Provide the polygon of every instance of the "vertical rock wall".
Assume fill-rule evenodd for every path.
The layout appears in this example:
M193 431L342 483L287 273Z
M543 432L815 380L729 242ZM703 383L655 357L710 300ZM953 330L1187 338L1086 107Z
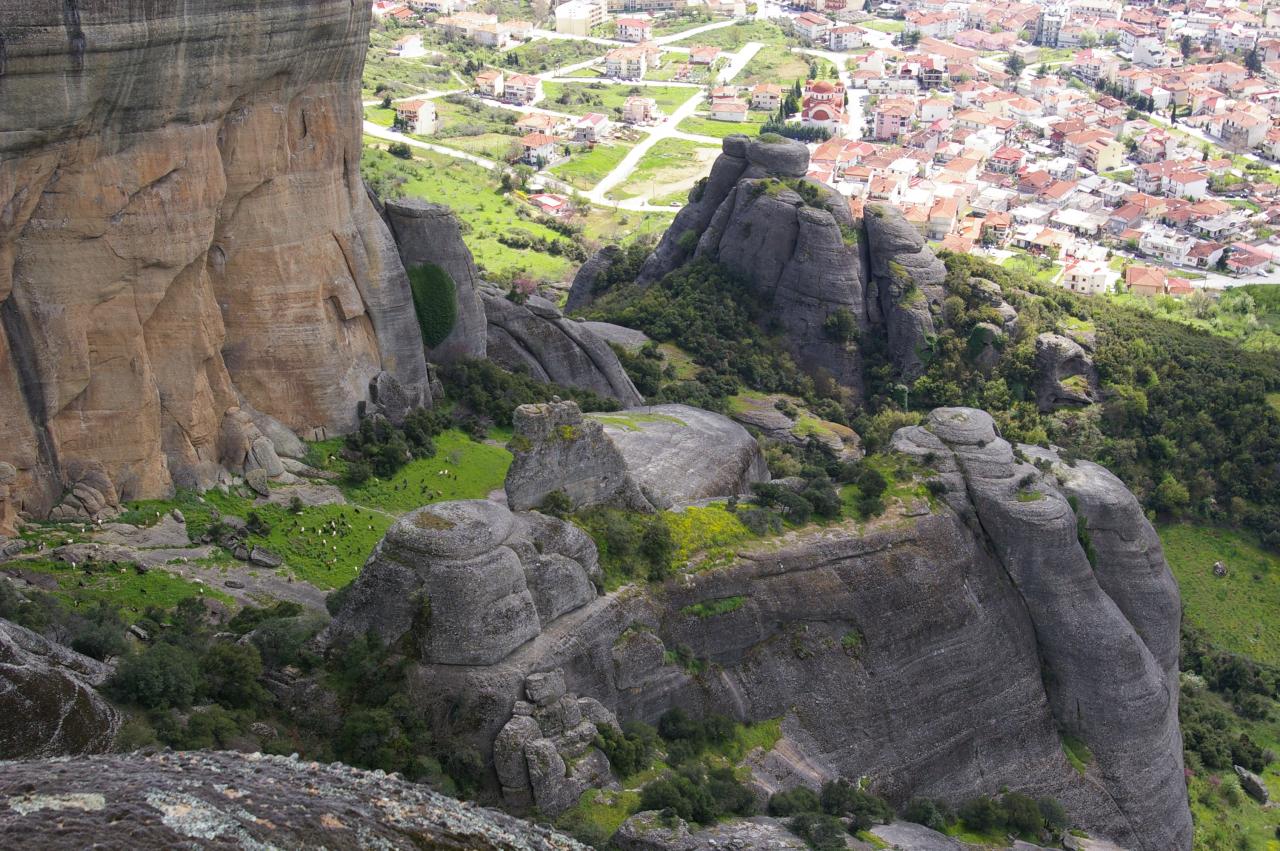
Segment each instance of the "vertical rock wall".
M25 511L42 514L60 499L69 461L99 461L122 498L162 495L176 484L208 484L220 465L216 439L225 413L243 402L304 435L352 427L371 378L384 369L420 394L428 393L426 368L404 278L393 241L361 184L359 83L370 20L368 2L233 0L32 3L27 0L0 0L0 412L0 459L17 467L14 501Z

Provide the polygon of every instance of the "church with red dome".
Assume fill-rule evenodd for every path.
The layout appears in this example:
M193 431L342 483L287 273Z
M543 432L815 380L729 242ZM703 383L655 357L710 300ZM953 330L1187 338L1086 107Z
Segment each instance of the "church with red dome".
M844 123L845 87L838 81L822 79L806 81L802 101L801 121L804 125L820 127L830 131L835 135L840 135L840 129Z

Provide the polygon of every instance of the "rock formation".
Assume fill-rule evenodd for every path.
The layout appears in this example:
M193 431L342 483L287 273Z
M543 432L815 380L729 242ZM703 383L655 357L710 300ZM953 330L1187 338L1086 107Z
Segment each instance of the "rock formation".
M863 220L854 220L846 199L820 182L806 178L809 154L803 144L789 140L771 141L733 136L724 139L723 150L707 179L694 192L641 270L641 283L652 283L694 257L707 257L748 279L771 307L799 364L813 374L828 374L857 400L863 392L862 357L856 337L868 333L884 334L891 359L905 379L918 378L929 355L934 329L932 313L941 303L945 269L914 228L892 206L870 205Z
M677 816L667 819L660 812L650 811L635 814L626 820L615 837L614 844L620 851L699 851L710 848L726 848L738 851L803 851L811 846L789 831L779 820L765 817L737 820L706 828L692 827Z
M93 757L75 761L6 762L0 765L0 795L9 803L0 814L0 845L61 851L88 847L153 848L189 847L383 849L398 851L586 851L585 846L554 832L495 811L462 803L380 771L367 772L335 763L327 766L279 756L202 751Z
M566 318L548 299L533 294L520 304L510 300L498 288L486 287L480 292L488 322L487 347L489 359L509 369L522 369L538 380L590 390L600 395L618 400L625 406L641 405L644 401L608 344L582 323Z
M433 363L448 363L463 359L483 359L486 353L486 334L485 311L478 293L481 281L470 252L463 242L458 220L448 207L411 198L385 201L384 216L395 238L404 267L409 269L428 264L437 266L446 272L454 283L456 296L456 318L454 326L444 341L429 350L428 357ZM410 315L414 315L411 303L406 308Z
M958 801L1005 787L1061 800L1077 825L1139 851L1189 849L1191 833L1177 723L1178 596L1154 532L1133 496L1105 469L1082 462L1069 467L1048 450L1020 447L1050 472L1018 460L986 414L947 408L895 436L893 446L946 486L942 501L900 505L871 525L814 527L740 550L731 564L609 594L576 597L558 613L537 607L521 525L540 515L446 503L420 512L450 523L406 518L392 530L358 580L330 636L375 632L389 642L421 648L409 679L421 684L422 710L434 723L447 725L451 705L473 706L471 726L457 733L496 760L495 739L530 702L529 676L563 671L565 694L594 699L620 718L650 721L677 705L693 714L724 712L748 722L782 717L783 753L757 762L770 778L792 776L809 785L824 776L868 777L874 789L899 805L916 795ZM466 648L467 658L435 655L439 624L456 624L454 611L468 613L469 632L448 631L450 648ZM1081 774L1067 760L1062 737L1069 734L1086 743L1094 758ZM519 720L508 737L524 743L550 737ZM552 778L563 741L536 746ZM687 669L677 662L676 647L701 662ZM430 618L419 618L421 595L430 596ZM698 605L729 600L708 617ZM567 551L544 543L543 554Z
M1057 334L1043 333L1035 339L1035 393L1038 406L1043 413L1065 407L1077 407L1089 405L1098 400L1098 375L1091 358L1079 344L1068 338Z
M195 0L182 5L77 3L57 5L0 0L5 29L0 89L0 367L0 450L18 474L9 499L27 513L43 516L73 484L72 465L96 462L120 499L159 496L178 483L209 483L228 411L249 406L303 435L351 428L370 380L383 369L425 396L427 368L395 244L368 198L359 174L361 112L357 93L370 20L367 4L340 0L231 7L214 0Z
M684 405L664 405L584 416L574 401L518 407L514 419L515 433L510 445L514 458L505 483L508 504L515 509L537 508L552 491L564 491L575 509L605 504L640 511L653 511L708 498L733 496L747 492L752 482L768 480L768 471L758 443L739 425L720 415Z
M95 689L111 674L109 666L54 643L32 631L0 618L0 716L5 720L0 726L0 758L11 759L92 754L109 749L121 722L120 714Z

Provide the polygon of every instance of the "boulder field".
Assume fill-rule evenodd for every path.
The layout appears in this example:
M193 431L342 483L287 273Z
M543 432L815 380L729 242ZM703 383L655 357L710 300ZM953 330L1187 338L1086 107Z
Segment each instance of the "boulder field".
M599 758L577 731L584 718L656 720L667 709L728 713L745 722L782 717L783 741L759 762L754 783L765 791L837 776L869 778L874 789L899 805L915 795L958 801L1008 788L1061 800L1077 825L1139 851L1190 849L1191 831L1177 721L1179 597L1157 538L1135 498L1106 469L1001 439L989 415L970 409L938 409L922 425L897 432L892 447L915 460L941 497L899 506L864 527L851 522L790 533L779 541L743 546L730 565L605 594L589 586L598 562L593 543L561 521L491 503L443 503L422 509L399 522L365 567L325 638L337 642L370 629L414 658L409 675L421 709L435 723L447 726L450 707L470 706L467 736L495 765L494 787L508 805L555 813L600 777ZM1067 736L1086 743L1093 757L1078 771L1064 752ZM702 664L682 668L674 649L685 648Z

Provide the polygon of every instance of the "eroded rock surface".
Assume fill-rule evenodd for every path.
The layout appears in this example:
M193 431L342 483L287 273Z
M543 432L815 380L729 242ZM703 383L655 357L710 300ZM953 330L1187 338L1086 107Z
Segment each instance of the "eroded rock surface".
M522 305L511 301L497 288L485 287L481 294L488 322L487 347L489 358L508 369L524 369L537 380L590 390L631 407L644 401L607 342L599 337L584 324L568 319L547 299L533 294Z
M92 757L75 761L0 762L0 796L8 803L0 812L0 846L58 850L97 847L148 849L188 847L380 849L460 851L586 851L577 841L502 813L462 803L381 771L367 772L339 764L321 765L278 756L205 751Z
M651 283L698 256L715 260L752 283L782 328L787 345L805 370L832 378L856 400L863 392L862 353L856 338L868 333L885 335L893 363L904 378L911 380L921 375L934 335L933 313L942 303L945 267L895 207L870 204L864 220L854 220L846 198L820 182L806 178L808 151L803 144L789 140L772 142L731 135L707 179L679 214L641 270L640 282Z
M704 828L695 825L691 826L678 817L666 818L657 811L646 811L631 816L623 824L613 842L622 851L700 851L711 848L739 849L743 851L801 851L810 847L776 819L765 817L735 820Z
M66 648L12 622L0 618L0 718L0 758L10 759L91 754L109 749L121 722L120 713L96 690L110 674L109 666Z
M1077 342L1061 335L1043 332L1035 340L1035 366L1036 370L1035 389L1037 403L1042 413L1065 407L1077 407L1089 405L1098 400L1098 374L1090 356Z
M717 569L679 575L666 583L600 595L558 613L538 610L494 662L418 662L408 673L422 695L421 712L444 728L457 702L476 708L471 727L457 733L489 757L502 730L536 700L528 691L529 676L560 670L566 694L595 699L619 719L654 721L673 706L695 714L728 713L745 722L783 717L783 752L754 759L760 784L817 783L835 776L864 777L898 806L916 795L961 801L1007 788L1061 800L1077 825L1137 851L1189 849L1191 835L1177 724L1176 666L1179 600L1156 537L1135 499L1104 469L1081 462L1069 467L1047 450L1023 446L1024 455L1048 461L1049 474L1017 459L982 412L949 408L896 435L892 446L924 465L920 476L945 482L943 499L891 505L886 516L868 525L813 527L743 549ZM408 569L374 558L336 621L350 634L387 628L386 641L432 634L400 608L416 587L375 578ZM1085 741L1095 758L1080 775L1063 753L1064 733ZM1092 537L1092 566L1067 497L1073 497ZM488 565L509 559L501 542L473 562ZM547 737L524 721L514 721L522 743ZM450 604L448 595L431 592L433 621ZM557 777L555 759L546 750L542 777ZM454 635L453 644L484 645L488 638ZM433 571L429 543L414 558ZM686 669L678 660L683 653L699 661ZM458 595L464 610L475 594Z
M516 510L539 506L553 490L565 492L574 508L608 505L642 511L663 510L677 504L747 493L752 482L768 480L768 470L758 443L742 426L723 416L685 405L663 405L583 416L577 404L572 401L520 406L514 416L515 435L510 445L514 456L505 484L508 503Z
M9 499L31 515L44 516L74 484L73 462L97 463L119 499L162 496L175 485L209 481L209 467L222 464L218 442L227 411L246 405L307 436L352 428L370 379L385 369L407 386L425 385L426 365L400 262L389 232L368 198L359 174L361 109L357 95L370 22L368 4L337 0L233 6L214 0L173 4L47 3L0 0L5 29L0 92L0 316L0 441L17 474ZM67 511L93 513L93 500L79 499Z

